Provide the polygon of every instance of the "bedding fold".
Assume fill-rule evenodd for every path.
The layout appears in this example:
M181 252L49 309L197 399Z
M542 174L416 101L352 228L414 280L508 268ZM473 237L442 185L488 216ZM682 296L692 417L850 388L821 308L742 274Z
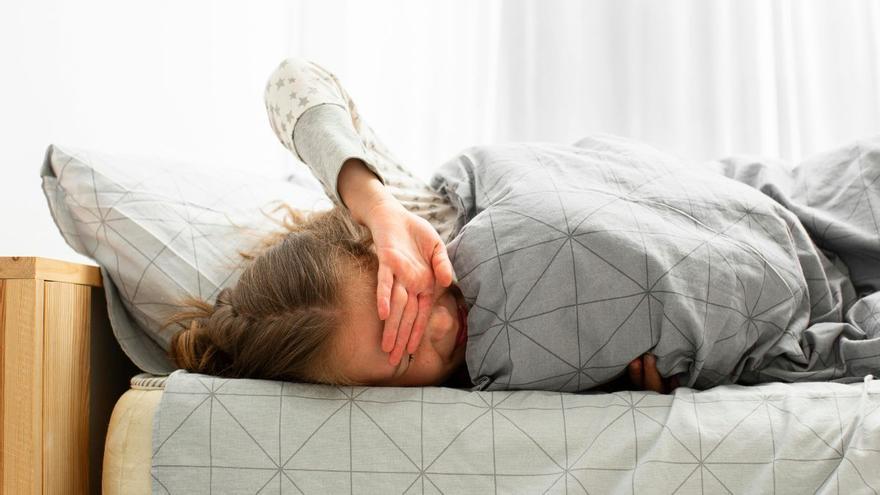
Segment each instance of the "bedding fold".
M569 145L546 143L519 143L472 147L440 166L431 183L457 208L459 227L447 249L469 308L466 364L477 390L543 389L575 392L604 384L623 374L629 361L647 352L655 353L662 376L680 374L682 383L697 389L732 383L754 384L770 381L857 381L880 367L880 296L874 295L880 278L880 207L880 136L811 157L793 168L778 160L734 157L705 164L691 163L630 139L600 133Z

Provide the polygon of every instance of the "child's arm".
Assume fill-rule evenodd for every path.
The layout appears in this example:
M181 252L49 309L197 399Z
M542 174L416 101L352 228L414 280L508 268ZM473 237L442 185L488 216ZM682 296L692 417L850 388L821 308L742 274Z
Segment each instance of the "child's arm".
M382 349L394 347L389 361L396 365L406 345L409 352L415 352L430 313L435 278L444 286L451 284L452 270L443 242L449 240L455 224L455 210L449 202L397 162L359 115L356 106L334 75L313 62L289 57L280 63L270 76L265 89L265 103L271 126L281 143L310 168L331 200L348 208L355 219L369 228L376 244L380 265L378 277L377 300L379 317L386 321Z
M345 161L338 176L337 185L337 192L342 204L351 211L352 217L356 222L366 226L369 219L369 213L371 208L378 203L394 201L395 199L387 190L378 175L374 172L360 159L352 158Z
M306 164L322 185L327 195L337 204L342 204L338 191L338 176L347 160L356 159L361 161L405 208L431 223L444 241L449 241L455 222L455 209L448 201L402 165L384 145L361 117L353 101L334 75L314 62L296 58L287 58L271 73L265 89L264 99L271 126L279 140L299 160Z
M355 221L370 229L379 263L377 290L378 317L385 321L381 347L384 352L392 351L388 362L395 366L402 357L404 345L411 354L418 347L432 309L435 279L440 286L447 287L452 283L453 270L444 245L435 229L425 220L406 210L361 160L349 159L344 164L338 178L338 192L341 199L350 210Z

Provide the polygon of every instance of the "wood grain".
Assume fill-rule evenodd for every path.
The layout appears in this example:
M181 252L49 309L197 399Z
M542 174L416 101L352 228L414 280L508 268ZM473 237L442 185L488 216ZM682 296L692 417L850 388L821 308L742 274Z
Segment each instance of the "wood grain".
M88 462L82 462L81 456L89 451L89 384L90 372L89 339L91 286L54 282L45 282L43 412L43 494L87 493L89 486Z
M125 356L113 334L107 314L105 297L100 282L100 270L96 267L36 257L0 257L0 411L0 495L53 493L76 494L100 491L103 453L107 428L115 401L128 389L128 378L139 371Z
M0 490L2 490L4 483L4 454L5 450L4 445L4 433L5 429L4 414L5 405L4 394L4 380L5 374L3 365L4 363L4 349L6 348L5 339L5 299L4 294L6 285L5 280L0 279Z
M102 287L101 269L97 266L86 265L48 258L40 257L0 257L0 279L37 279L60 282L66 282L97 287Z
M0 330L3 336L2 356L2 383L3 421L2 426L3 460L0 487L5 494L42 494L43 454L42 418L43 404L43 305L44 301L43 282L39 280L6 279L4 285L2 297L3 317Z

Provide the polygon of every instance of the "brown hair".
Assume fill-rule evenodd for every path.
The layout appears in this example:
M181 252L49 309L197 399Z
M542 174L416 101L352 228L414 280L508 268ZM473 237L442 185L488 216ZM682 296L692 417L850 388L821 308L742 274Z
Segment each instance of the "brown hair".
M343 322L342 304L346 278L352 269L375 270L378 264L369 231L354 221L345 207L336 206L332 209L306 215L282 203L288 214L281 223L284 228L263 238L255 249L239 253L244 259L244 267L237 282L219 292L213 305L197 297L186 297L179 303L186 308L167 318L162 328L174 325L184 328L172 336L168 355L177 367L199 373L237 378L255 378L346 385L356 385L332 365L330 357L336 350L335 331Z

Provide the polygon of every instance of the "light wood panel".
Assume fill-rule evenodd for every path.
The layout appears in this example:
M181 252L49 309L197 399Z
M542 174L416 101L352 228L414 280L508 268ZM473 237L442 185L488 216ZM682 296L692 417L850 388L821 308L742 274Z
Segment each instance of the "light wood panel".
M86 265L41 257L0 257L0 279L37 279L49 281L66 282L97 287L102 287L102 280L100 270L97 266Z
M89 385L90 371L89 340L91 290L90 286L56 282L45 282L45 300L44 323L45 330L44 351L43 404L43 494L87 493L89 485L88 463L78 458L89 451Z
M4 349L6 348L5 339L5 296L6 285L5 280L0 279L0 494L4 493L4 472L4 457L5 447L4 433L5 429L4 414L5 405L4 388L4 378L5 374L4 365Z
M75 494L100 492L103 452L108 423L116 400L127 390L129 378L140 370L127 358L114 337L106 311L106 301L101 284L100 271L98 267L36 257L0 257L0 409L0 495L56 493Z
M0 322L0 333L2 340L2 394L3 410L2 439L3 463L1 467L3 494L37 494L42 492L43 454L42 420L43 402L43 305L44 299L43 284L42 280L8 279L3 281L2 306L3 318Z

